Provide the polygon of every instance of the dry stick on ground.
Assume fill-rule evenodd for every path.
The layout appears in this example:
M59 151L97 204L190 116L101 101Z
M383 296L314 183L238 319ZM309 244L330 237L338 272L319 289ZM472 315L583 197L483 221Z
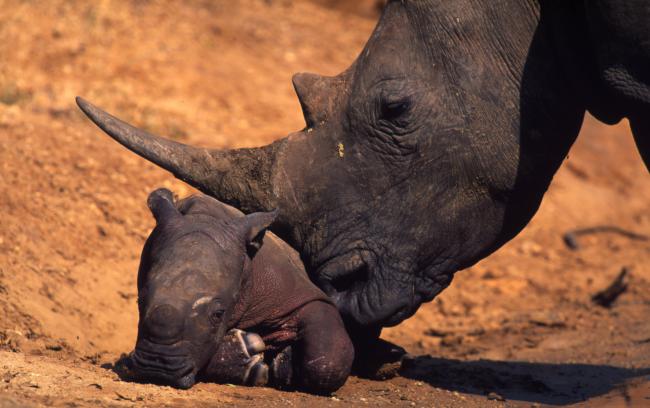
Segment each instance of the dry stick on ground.
M630 239L640 241L646 241L650 239L648 236L629 231L616 226L598 226L575 230L565 233L563 238L565 243L570 249L575 250L581 249L577 238L580 236L601 233L615 233Z
M623 267L621 271L614 281L605 289L592 296L592 301L597 304L603 307L609 308L616 299L628 289L628 280L629 270L627 267Z

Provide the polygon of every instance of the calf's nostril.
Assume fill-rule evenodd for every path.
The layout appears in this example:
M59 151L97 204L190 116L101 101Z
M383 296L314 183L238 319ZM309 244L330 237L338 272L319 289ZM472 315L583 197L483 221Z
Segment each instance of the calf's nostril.
M147 315L145 321L146 326L150 334L160 339L170 339L174 340L178 338L182 332L183 321L180 312L171 305L165 304L154 307Z

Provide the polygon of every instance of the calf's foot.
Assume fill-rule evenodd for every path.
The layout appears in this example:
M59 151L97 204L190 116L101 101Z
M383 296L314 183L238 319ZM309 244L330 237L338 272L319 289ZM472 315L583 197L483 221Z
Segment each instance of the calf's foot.
M248 333L238 329L233 329L224 336L217 351L204 371L205 378L214 382L253 386L263 386L269 383L269 367L264 361L264 352L266 347L261 337L254 333Z
M272 358L270 364L270 384L274 387L280 389L286 389L291 387L294 381L293 354L293 348L289 345Z
M294 369L295 370L293 383L303 390L318 394L327 395L339 389L346 381L350 373L354 357L354 350L353 345L346 331L342 320L337 309L331 304L319 301L309 303L301 308L297 314L299 325L299 339L293 348Z

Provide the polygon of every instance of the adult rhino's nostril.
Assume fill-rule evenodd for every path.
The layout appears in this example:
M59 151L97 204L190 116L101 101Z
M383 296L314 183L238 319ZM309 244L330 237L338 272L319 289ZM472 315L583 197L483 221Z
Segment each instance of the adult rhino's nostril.
M371 278L371 266L373 263L373 255L366 251L352 251L340 257L334 258L321 267L317 275L318 285L330 296L346 292L353 292L361 289Z
M183 321L181 313L177 309L172 306L167 304L163 304L155 307L148 313L145 320L145 324L148 332L151 336L161 340L170 340L174 341L179 339L183 328Z

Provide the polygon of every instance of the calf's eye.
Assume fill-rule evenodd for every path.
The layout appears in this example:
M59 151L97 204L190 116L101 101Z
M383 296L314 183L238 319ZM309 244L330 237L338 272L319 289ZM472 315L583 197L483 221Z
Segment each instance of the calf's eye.
M210 313L209 318L210 321L212 325L217 326L221 324L225 311L220 309L219 310L215 310Z

